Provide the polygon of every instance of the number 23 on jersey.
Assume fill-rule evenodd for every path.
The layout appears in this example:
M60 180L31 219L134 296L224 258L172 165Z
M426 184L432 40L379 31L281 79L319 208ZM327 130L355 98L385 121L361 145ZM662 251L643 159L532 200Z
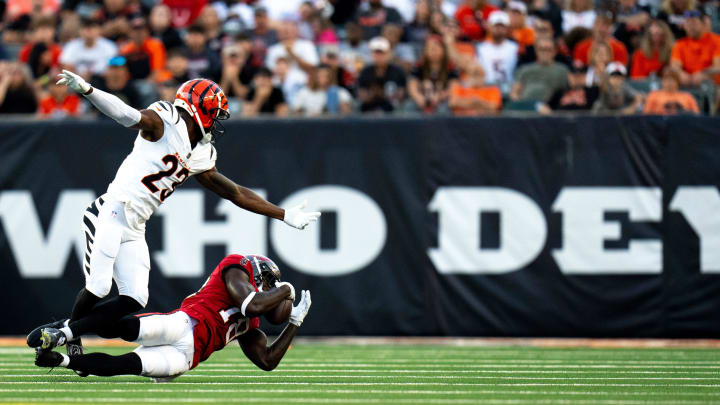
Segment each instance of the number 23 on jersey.
M179 163L178 159L175 155L169 154L162 158L163 163L168 166L167 170L160 171L146 176L140 181L153 193L160 191L160 200L163 201L175 191L176 187L184 183L189 178L189 170L183 166L178 170ZM176 179L172 182L168 188L164 188L161 190L155 183L166 177L172 176L175 175Z

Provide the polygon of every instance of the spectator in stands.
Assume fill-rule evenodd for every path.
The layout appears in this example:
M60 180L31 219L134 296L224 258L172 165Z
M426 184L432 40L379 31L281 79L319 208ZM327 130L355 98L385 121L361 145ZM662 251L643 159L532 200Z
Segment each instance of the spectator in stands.
M64 47L59 60L63 67L73 71L88 79L91 75L102 74L106 70L108 61L113 57L117 55L117 47L113 42L100 36L100 27L97 21L89 19L84 19L80 31L81 37L68 42Z
M116 96L129 105L135 108L142 108L146 107L143 102L143 97L133 84L127 65L126 59L122 56L118 56L113 58L109 61L109 65L104 75L95 77L92 83L93 87L100 89ZM107 117L103 114L98 114L100 118Z
M334 83L352 93L354 92L355 82L355 77L342 66L340 65L340 61L338 56L339 50L337 46L325 46L321 54L321 63L327 65L331 72Z
M413 48L411 44L401 42L403 31L401 26L394 24L386 24L382 30L382 36L386 38L389 42L391 47L391 53L393 56L391 62L401 67L406 71L410 71L417 59Z
M55 24L51 18L41 18L36 21L33 26L33 30L30 37L30 41L22 47L18 55L19 62L28 63L34 78L38 78L44 75L53 67L58 66L60 55L63 49L54 42Z
M533 45L535 42L535 34L534 29L526 25L527 6L521 1L517 0L509 1L506 10L510 23L509 25L511 33L510 37L518 44L520 54L525 52L526 47Z
M612 19L612 15L604 13L597 16L593 25L592 36L582 41L575 46L573 53L573 59L587 65L589 64L589 58L590 50L594 44L599 42L609 44L611 48L611 52L612 60L619 62L626 66L628 63L628 53L624 44L611 36Z
M163 82L158 85L158 92L160 99L173 103L176 97L177 90L182 83L183 82L177 82L174 80L170 79Z
M222 46L226 43L223 38L222 26L223 28L222 22L219 18L216 10L212 5L208 4L202 10L197 20L197 22L204 30L207 41L207 48L219 55Z
M246 101L243 106L243 116L256 116L260 114L272 114L276 116L283 116L287 115L288 109L282 90L272 84L272 74L268 68L260 68L253 79L254 84L247 94L245 99Z
M554 42L556 50L555 57L555 61L563 64L569 67L572 63L572 59L569 55L569 51L564 41L556 41L553 28L551 21L542 15L533 17L533 28L536 38L536 42L541 39L548 39ZM535 62L537 59L537 54L534 44L525 47L525 52L519 55L518 62L518 66L519 66Z
M282 90L286 103L292 105L295 96L305 85L307 81L307 75L301 71L292 69L288 58L284 57L280 57L276 61L275 67L272 72L273 76L272 80L273 84Z
M349 92L343 88L335 85L332 75L332 71L328 65L321 64L311 72L307 85L299 91L293 102L293 112L308 116L317 116L325 114L331 115L346 114L350 114L352 98Z
M547 103L540 104L537 111L545 115L552 114L553 111L579 111L590 110L597 99L599 95L599 87L593 84L589 86L586 83L586 79L587 67L581 64L573 64L568 75L568 81L569 87L565 89L557 91L551 96Z
M566 66L554 60L556 51L554 42L549 38L539 38L535 45L535 50L537 54L537 62L526 65L517 70L515 81L509 95L511 100L516 101L522 100L523 101L532 100L546 102L554 93L567 87L568 70Z
M102 6L95 17L99 20L103 22L102 29L102 35L107 38L113 41L117 41L127 36L130 29L129 21L133 16L138 15L141 11L139 5L128 0L104 0Z
M617 16L616 20L617 26L615 30L614 35L618 40L624 44L627 50L631 53L638 47L645 28L650 21L650 12L649 7L639 5L637 0L620 0L617 12Z
M364 37L367 41L381 34L382 26L388 23L398 24L398 25L402 26L404 22L400 14L395 8L384 6L382 0L368 0L366 9L362 9L359 11L355 20L362 27Z
M71 91L68 91L68 87L64 85L57 85L55 80L50 80L47 87L48 93L40 102L38 112L41 117L63 118L69 116L78 116L82 111L82 102L79 95ZM55 78L60 71L57 69L52 69L50 76Z
M33 85L28 67L22 64L15 62L0 62L0 114L32 114L36 112L38 107L36 91Z
M457 84L458 74L451 65L447 50L442 39L436 36L431 36L426 39L423 55L418 65L412 72L408 84L408 92L417 110L427 114L438 112L443 113L449 112L448 104L450 87Z
M178 32L171 24L172 18L170 9L167 5L160 3L152 8L149 19L151 34L153 37L161 40L166 50L170 50L181 47L185 44L184 43Z
M562 31L566 34L578 27L589 28L593 27L597 14L593 8L593 4L591 0L566 0L567 7L562 12Z
M227 46L222 49L222 71L220 83L220 87L224 90L226 96L235 98L244 99L252 82L254 75L260 69L252 65L247 49L238 44L233 44Z
M529 14L534 16L551 22L552 27L555 37L558 38L562 36L563 30L562 10L558 3L564 3L563 1L545 0L533 0L528 3L529 10ZM535 29L537 34L537 28L533 25Z
M657 14L657 18L667 23L672 31L675 38L678 39L685 37L686 34L685 29L685 12L696 10L697 7L696 0L663 0L659 13Z
M643 79L654 73L662 71L669 63L672 49L674 44L674 39L671 31L667 24L659 20L653 20L648 26L641 39L638 49L634 52L632 60L631 79Z
M136 16L130 21L131 28L129 37L130 41L120 48L120 54L125 57L130 74L133 79L145 79L149 77L157 81L161 81L161 75L165 72L166 52L165 48L161 40L151 37L149 28L144 17L140 16Z
M217 81L221 72L221 64L218 55L212 51L207 46L207 42L204 30L201 26L195 25L188 28L185 38L185 42L188 50L187 54L188 58L188 73L190 77L205 77Z
M299 20L298 23L298 37L307 40L314 41L315 37L313 30L313 21L316 16L316 11L311 1L304 0L300 5L298 11Z
M611 62L607 67L607 74L601 88L600 96L593 106L593 112L597 114L612 114L629 115L637 112L642 103L642 95L630 87L625 80L627 73L626 67L618 62Z
M696 100L690 93L679 90L680 82L680 72L669 68L663 69L662 82L662 89L650 92L645 102L644 113L647 114L673 115L683 113L690 113L699 114L699 109Z
M188 69L189 67L189 60L187 54L187 50L184 48L176 48L168 52L167 63L166 63L168 74L166 75L168 79L176 82L180 84L185 82L191 79Z
M372 53L372 59L373 63L363 68L358 79L358 95L362 111L375 111L377 106L384 111L387 111L387 105L396 106L405 99L406 83L406 76L402 69L397 66L390 63L391 58L389 41L383 37L377 37L370 40L369 47ZM378 87L382 88L382 98L378 91Z
M706 80L712 80L712 75L720 73L720 41L714 38L712 32L707 32L700 12L695 10L685 13L685 29L687 36L677 41L672 48L671 59L671 66L680 73L680 85L696 87Z
M606 74L606 68L608 64L612 62L612 49L607 43L599 42L595 42L590 50L590 55L589 66L586 78L588 85L600 85L604 82ZM573 62L583 64L578 61Z
M430 14L431 16L430 0L419 0L417 1L413 20L406 26L405 33L409 43L419 43L423 42L429 33L430 27Z
M477 55L478 61L482 66L485 71L486 77L488 83L498 84L504 92L509 91L509 86L511 85L517 61L518 47L516 43L508 40L509 28L509 17L504 11L495 11L489 16L490 32L490 38L477 46Z
M490 14L499 9L485 0L465 0L463 4L458 7L455 13L455 18L459 26L461 34L465 39L476 41L483 41L485 38L485 23L489 18Z
M348 22L345 26L346 36L346 40L341 42L339 46L339 52L340 64L351 74L355 77L357 77L367 62L371 61L371 53L367 41L364 41L362 28L357 24L353 22Z
M267 54L266 65L269 69L274 69L277 59L281 57L286 58L290 64L290 69L295 72L293 74L304 78L303 83L307 82L307 76L306 72L319 63L318 53L315 46L311 41L300 39L297 36L297 25L292 21L284 21L280 26L278 34L280 42L270 47Z
M259 58L264 61L266 57L267 50L270 46L274 45L279 41L278 36L278 32L270 27L270 23L266 8L258 6L254 10L254 27L250 30L246 31L245 34L250 38L253 43L253 49L254 57Z
M476 116L494 114L498 112L502 106L502 94L497 86L485 84L485 74L481 64L473 64L468 70L463 82L457 83L450 88L450 92L449 105L454 115L463 116Z

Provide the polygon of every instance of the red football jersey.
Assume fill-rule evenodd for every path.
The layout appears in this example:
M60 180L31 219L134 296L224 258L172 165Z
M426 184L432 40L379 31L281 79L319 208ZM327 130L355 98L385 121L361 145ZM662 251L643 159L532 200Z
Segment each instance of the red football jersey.
M254 279L253 268L248 259L240 255L229 255L223 259L210 275L199 291L187 297L182 303L180 309L198 322L193 329L194 341L194 355L192 369L208 358L214 352L222 349L230 342L251 329L259 328L259 318L255 317L251 318L244 317L229 295L222 277L222 270L229 266L237 266L248 272L250 282L257 291Z

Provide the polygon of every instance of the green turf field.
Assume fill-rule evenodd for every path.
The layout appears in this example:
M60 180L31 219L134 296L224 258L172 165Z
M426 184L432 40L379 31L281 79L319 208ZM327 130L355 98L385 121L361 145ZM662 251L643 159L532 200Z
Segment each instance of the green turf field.
M237 347L226 348L192 371L170 383L157 384L141 377L79 378L67 370L57 369L48 374L47 370L33 367L31 350L14 347L0 348L0 402L5 403L210 403L248 403L420 404L701 404L720 403L720 349L574 349L511 347L478 347L423 345L381 345L359 346L313 343L294 346L276 371L266 373L252 366ZM128 348L105 348L112 353L124 353Z

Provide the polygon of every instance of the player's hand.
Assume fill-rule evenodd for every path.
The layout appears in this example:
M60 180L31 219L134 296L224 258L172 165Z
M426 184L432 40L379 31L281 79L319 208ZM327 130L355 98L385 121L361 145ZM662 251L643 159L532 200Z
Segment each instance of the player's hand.
M58 75L59 79L56 84L59 85L65 85L77 93L84 94L88 93L91 88L90 84L85 81L82 77L74 73L67 70L64 70Z
M285 212L283 221L290 226L301 230L308 226L310 222L318 221L316 220L321 216L321 212L313 211L315 212L303 212L303 210L307 205L307 201L305 201L300 205L286 209Z
M290 289L290 294L289 298L290 300L294 301L295 297L295 291L293 286L288 282L284 282L276 281L275 286L277 288L279 288L285 285L289 287Z
M301 290L301 298L297 306L293 306L291 312L289 321L290 323L299 327L308 313L311 305L311 296L309 290Z

